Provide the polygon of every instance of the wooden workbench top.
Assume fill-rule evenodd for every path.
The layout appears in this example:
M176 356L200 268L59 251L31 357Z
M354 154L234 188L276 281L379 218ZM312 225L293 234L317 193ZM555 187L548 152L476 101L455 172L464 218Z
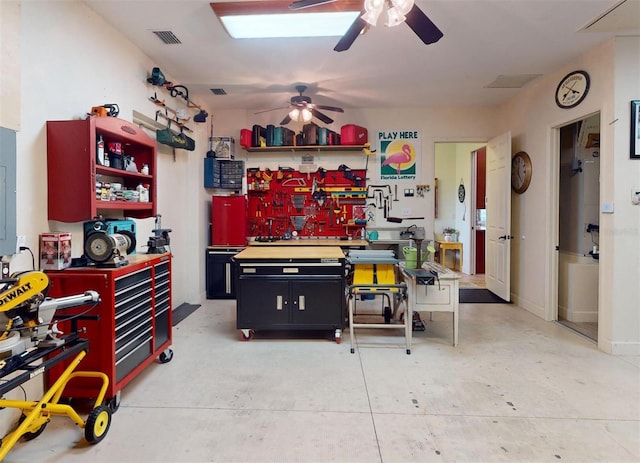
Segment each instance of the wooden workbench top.
M250 246L234 256L234 259L242 260L247 259L306 259L342 259L345 257L341 248L336 246Z
M279 240L271 242L249 241L249 246L327 246L350 247L356 246L357 247L365 247L369 244L366 240L358 239L349 240L331 239L292 239L290 240Z

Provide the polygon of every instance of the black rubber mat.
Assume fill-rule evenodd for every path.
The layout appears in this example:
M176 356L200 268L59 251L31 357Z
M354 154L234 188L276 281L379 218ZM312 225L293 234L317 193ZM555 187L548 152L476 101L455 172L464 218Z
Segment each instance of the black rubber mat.
M459 288L459 303L509 303L509 301L506 301L496 295L487 289L479 288Z
M183 303L172 312L172 326L175 326L186 318L201 306L198 304L193 304Z

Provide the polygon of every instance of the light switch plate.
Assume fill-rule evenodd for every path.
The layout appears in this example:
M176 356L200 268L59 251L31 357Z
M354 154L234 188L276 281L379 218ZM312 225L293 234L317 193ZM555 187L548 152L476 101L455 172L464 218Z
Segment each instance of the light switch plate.
M613 213L614 211L614 206L613 202L606 202L602 203L601 209L603 213Z

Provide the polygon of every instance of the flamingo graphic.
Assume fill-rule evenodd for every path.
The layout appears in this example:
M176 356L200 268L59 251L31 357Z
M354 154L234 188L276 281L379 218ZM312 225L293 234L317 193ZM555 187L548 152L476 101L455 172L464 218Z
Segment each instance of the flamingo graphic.
M401 171L401 164L407 163L411 161L411 147L407 144L403 144L401 152L397 152L387 157L381 166L392 165L396 165L397 174L400 175Z

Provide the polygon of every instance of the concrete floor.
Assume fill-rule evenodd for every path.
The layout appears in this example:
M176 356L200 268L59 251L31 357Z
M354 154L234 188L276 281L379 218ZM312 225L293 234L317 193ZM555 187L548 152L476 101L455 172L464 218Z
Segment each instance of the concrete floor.
M349 353L348 329L341 345L328 340L330 334L294 336L290 333L257 333L253 341L241 342L235 326L235 301L209 301L173 329L173 360L168 364L153 364L123 390L121 405L103 442L90 447L70 420L56 417L36 440L17 444L4 461L8 462L364 462L482 462L505 461L530 462L640 462L640 357L613 357L598 351L593 343L554 322L545 322L511 304L460 305L460 346L451 346L451 314L437 313L424 332L415 332L412 355L405 355L403 335L395 330L357 330L357 353Z

